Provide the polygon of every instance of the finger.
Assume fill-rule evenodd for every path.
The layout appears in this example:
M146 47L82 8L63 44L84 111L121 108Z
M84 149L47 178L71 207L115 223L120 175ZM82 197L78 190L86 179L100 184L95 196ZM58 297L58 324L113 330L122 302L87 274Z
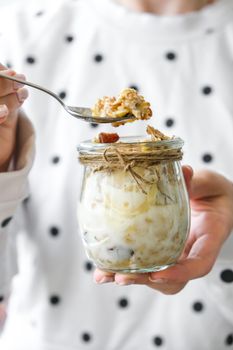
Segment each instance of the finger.
M117 274L119 273L115 274L115 280L116 284L123 286L132 285L132 284L141 285L145 285L164 294L169 294L169 295L178 293L179 291L183 289L186 284L187 283L175 283L168 281L170 280L163 279L157 280L153 282L149 279L150 275L149 273L135 274L136 273L130 274Z
M138 274L134 273L130 274L122 274L116 273L115 276L115 282L120 285L140 284L146 285L150 285L155 282L156 284L153 284L154 287L157 284L161 289L162 285L174 283L165 278L157 279L155 281L151 281L150 276L151 278L151 274L149 273L144 273Z
M149 277L148 273L140 274L134 273L128 274L124 274L116 273L115 276L115 281L118 285L122 285L139 284L147 284L150 282L148 278Z
M96 269L94 273L94 277L93 277L95 282L99 284L111 282L114 282L114 273L108 272L98 269Z
M158 291L164 294L169 294L167 295L175 294L182 290L187 283L172 283L166 280L156 280L156 283L149 280L150 274L146 273L142 274L135 274L137 273L129 274L123 274L107 272L100 270L96 269L94 273L94 278L95 282L99 284L113 282L121 286L125 286L134 284L139 285L145 285Z
M0 125L6 121L4 120L6 120L9 113L9 111L6 105L4 104L2 105L0 105Z
M19 108L26 99L28 96L28 90L25 88L21 88L23 89L20 89L16 92L8 95L4 97L0 97L0 105L6 105L9 111L9 113L14 111Z
M190 194L190 198L194 200L197 199L201 199L211 197L213 197L224 194L224 193L229 191L229 190L232 185L225 177L212 171L206 170L203 170L196 172L192 182Z
M18 90L18 89L23 87L23 84L16 82L0 77L0 97L8 95ZM2 73L9 76L13 76L21 80L26 80L26 77L22 74L16 74L16 72L12 70L2 70L1 73Z
M190 192L192 177L193 179L193 171L192 167L188 166L189 165L186 165L182 166L182 169L186 185L187 191Z

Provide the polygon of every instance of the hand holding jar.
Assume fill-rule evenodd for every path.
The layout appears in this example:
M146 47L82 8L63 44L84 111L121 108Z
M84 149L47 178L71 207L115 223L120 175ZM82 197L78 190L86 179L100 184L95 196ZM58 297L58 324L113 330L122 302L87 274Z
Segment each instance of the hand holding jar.
M97 283L114 282L121 285L134 284L145 284L166 294L173 294L179 292L189 280L203 276L210 271L224 242L228 236L232 227L233 195L232 183L220 175L207 171L198 172L191 181L193 174L191 167L181 167L183 141L176 137L169 137L148 125L147 132L151 137L111 138L115 135L101 133L94 142L85 142L79 145L79 160L85 167L84 177L78 211L78 215L81 234L87 255L96 265L95 279ZM139 117L144 114L144 109L139 109L137 92L125 89L118 100L101 99L99 105L103 108L108 108L114 113L130 113L135 115L134 110L139 111ZM190 215L188 193L191 201L192 214L191 231L190 230ZM148 102L145 107L150 110Z
M115 282L120 285L137 284L143 284L148 286L165 294L174 294L179 292L186 284L190 280L201 277L209 273L213 266L223 244L228 237L233 227L233 220L232 216L233 208L233 184L228 180L219 174L205 170L196 172L192 179L192 170L188 167L183 167L183 171L191 202L191 231L184 250L183 254L177 263L163 271L155 272L144 274L118 274L107 273L97 269L94 276L96 283Z

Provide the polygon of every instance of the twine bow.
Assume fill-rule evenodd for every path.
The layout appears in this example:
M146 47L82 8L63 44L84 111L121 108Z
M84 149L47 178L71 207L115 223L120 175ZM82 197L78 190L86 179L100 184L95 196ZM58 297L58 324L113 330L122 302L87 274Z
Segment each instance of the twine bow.
M121 165L122 165L123 169L125 172L129 171L131 175L137 184L140 190L145 194L147 194L142 185L142 183L151 184L155 183L147 180L144 178L133 169L135 166L136 162L133 160L129 162L126 161L121 153L117 149L112 147L107 147L109 148L106 148L103 154L103 156L105 160L106 163L111 164L111 160L109 160L107 156L107 152L111 151L115 152L115 153L117 156Z

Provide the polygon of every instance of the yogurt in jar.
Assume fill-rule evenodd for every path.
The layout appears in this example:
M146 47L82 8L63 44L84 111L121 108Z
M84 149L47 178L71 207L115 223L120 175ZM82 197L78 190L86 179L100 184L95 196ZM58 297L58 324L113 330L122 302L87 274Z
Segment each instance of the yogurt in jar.
M141 184L141 189L130 172L122 169L109 171L100 171L94 172L90 169L86 169L81 198L78 208L78 218L82 237L88 257L101 269L112 271L131 272L149 272L163 269L176 262L183 250L189 228L189 209L186 191L180 166L178 162L165 162L145 168L136 166L134 170L144 180Z

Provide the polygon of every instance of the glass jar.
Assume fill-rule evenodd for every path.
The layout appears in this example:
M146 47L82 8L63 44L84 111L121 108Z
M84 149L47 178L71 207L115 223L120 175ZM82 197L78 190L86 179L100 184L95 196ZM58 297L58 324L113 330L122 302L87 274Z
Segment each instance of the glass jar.
M78 211L78 219L82 238L88 258L100 269L108 271L125 273L158 271L176 263L183 250L189 229L190 221L190 215L189 202L180 162L182 155L181 149L184 142L179 138L153 142L141 137L123 138L118 143L110 144L95 143L88 141L81 143L78 147L80 162L85 166Z

